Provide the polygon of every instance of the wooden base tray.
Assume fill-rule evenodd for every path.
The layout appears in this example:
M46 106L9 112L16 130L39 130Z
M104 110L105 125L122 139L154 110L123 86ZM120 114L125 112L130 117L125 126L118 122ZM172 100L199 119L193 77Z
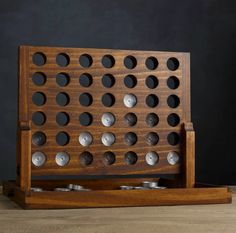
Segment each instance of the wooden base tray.
M136 185L145 179L119 179L118 181L114 179L110 179L108 180L79 180L74 181L72 180L40 181L33 181L33 185L42 187L49 191L37 192L30 192L26 193L20 190L20 188L13 182L5 182L3 186L3 193L25 209L48 209L71 208L82 208L105 207L118 207L141 206L183 205L202 204L216 204L231 203L232 199L230 190L226 187L216 187L199 184L194 188L170 188L159 190L119 190L118 187L122 184ZM65 184L76 182L93 189L92 191L84 192L78 192L74 191L68 192L63 192L51 191L54 187L63 186L63 182ZM111 185L104 186L104 183Z

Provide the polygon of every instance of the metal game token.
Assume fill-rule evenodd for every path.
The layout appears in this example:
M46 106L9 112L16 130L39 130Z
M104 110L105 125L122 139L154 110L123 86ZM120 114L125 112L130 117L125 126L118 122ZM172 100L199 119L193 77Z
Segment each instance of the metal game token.
M67 192L72 191L68 188L55 188L54 191Z
M57 164L57 165L62 166L63 166L67 165L70 159L69 154L65 152L58 152L56 155L55 160Z
M135 106L137 102L137 99L135 95L133 94L126 94L123 99L123 102L126 107L131 108Z
M178 163L179 161L179 154L177 152L173 151L172 151L170 152L169 152L167 156L167 160L170 165L174 165Z
M34 153L33 152L32 158L32 162L35 166L39 167L43 165L46 161L46 157L44 153L38 151Z
M148 152L145 157L145 159L147 163L147 164L152 166L156 164L157 162L158 164L159 158L159 157L157 153L153 151L149 152Z
M79 141L82 146L88 146L92 143L93 139L92 135L90 133L86 132L82 132L79 136Z
M101 140L104 145L107 146L112 146L110 145L114 144L115 140L115 137L113 133L108 133L110 132L106 133L103 133L102 136Z
M38 187L31 187L31 189L30 190L34 192L42 192L44 190L42 188Z
M127 186L123 185L119 187L121 188L119 189L124 190L131 190L135 188L132 186Z
M104 113L102 116L101 120L103 125L107 127L109 127L113 125L115 121L115 116L111 113Z

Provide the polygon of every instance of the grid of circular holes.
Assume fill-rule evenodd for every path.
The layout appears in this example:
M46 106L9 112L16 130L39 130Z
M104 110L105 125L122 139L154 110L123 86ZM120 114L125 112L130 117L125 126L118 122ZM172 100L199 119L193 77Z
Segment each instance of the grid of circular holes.
M148 57L145 62L146 67L150 70L155 70L158 66L158 60L154 57L150 56L152 57Z
M90 152L86 151L84 152L82 152L79 157L80 163L80 164L84 166L88 166L92 164L93 160L93 156Z
M167 66L169 70L174 71L178 69L179 67L179 62L177 58L173 57L172 57L168 59L167 62Z
M64 53L59 53L56 57L56 62L60 67L64 67L68 66L70 62L70 58L68 54Z
M65 106L69 104L70 100L70 98L68 94L64 92L59 92L61 93L58 93L56 97L56 101L59 106Z
M40 106L44 105L46 102L46 97L44 93L40 92L35 92L32 97L32 101L35 105Z
M32 60L35 65L39 66L43 66L46 62L47 59L44 53L40 52L37 52L33 54Z
M58 125L63 126L65 126L69 123L70 119L69 115L65 112L60 112L58 113L57 113L56 117L56 121Z
M152 108L156 107L158 105L159 101L158 97L156 95L152 94L148 95L146 98L146 102L147 106L151 107Z
M180 137L179 134L175 132L172 132L168 134L167 139L168 143L173 146L177 145L177 143L178 145L180 141Z
M123 99L123 102L125 106L129 108L133 108L137 103L137 99L135 95L133 94L126 94Z
M93 79L91 75L87 73L84 73L80 75L79 80L80 85L84 87L88 87L92 85L93 81Z
M102 59L102 63L105 68L112 68L115 64L115 60L113 56L111 55L104 55Z
M146 141L148 145L153 146L157 144L159 140L159 138L158 134L154 132L152 132L148 133L145 137Z
M179 106L180 102L180 100L178 96L174 95L170 95L167 100L167 103L170 108L175 108Z
M82 54L79 59L79 62L82 67L87 68L91 66L93 62L93 61L92 57L88 54Z
M104 153L103 156L103 163L106 165L111 165L115 163L116 159L116 157L114 153L110 151L108 151Z
M111 88L115 83L115 79L113 75L111 74L107 74L103 75L102 79L102 83L104 87Z
M167 81L167 84L170 89L177 89L179 86L179 79L175 76L170 76Z
M136 144L138 139L136 134L133 132L129 132L125 134L124 138L124 142L129 146L135 145Z
M39 131L35 132L32 136L32 143L36 146L41 146L45 144L46 142L46 136L43 132Z
M130 55L130 56L125 57L124 60L124 66L128 69L134 69L136 67L137 63L137 61L135 57Z
M124 116L124 120L127 125L132 127L132 126L136 125L137 121L137 116L133 113L128 113Z
M153 113L149 113L146 117L146 124L151 127L152 127L156 126L159 122L159 118L157 114Z
M124 79L124 83L126 87L130 88L134 88L137 84L137 78L133 75L127 75Z
M148 88L153 89L157 87L159 83L158 79L156 79L158 78L152 75L151 75L147 77L145 83Z
M179 115L175 114L177 113L173 113L168 115L167 120L168 124L173 127L177 126L180 122L180 118Z
M126 164L131 165L133 165L137 162L138 158L137 154L135 152L131 151L130 151L126 153L125 154L125 158L124 159Z
M43 112L37 111L39 112L34 112L32 115L32 122L36 125L40 126L44 124L46 121L46 116Z
M33 74L32 79L33 83L38 86L41 86L45 84L46 80L47 79L45 74L41 72L37 72Z
M82 93L79 97L79 101L82 106L90 106L92 104L93 100L93 98L91 94L87 93Z
M68 85L70 81L70 78L68 74L66 73L60 72L62 73L58 73L56 76L56 80L57 84L61 87L63 87Z
M59 132L56 136L56 141L58 145L63 146L67 145L69 143L70 139L69 135L65 132L63 131Z
M79 117L79 121L82 126L87 126L91 125L93 120L93 116L89 113L88 112L84 112L82 113L81 113Z
M114 105L115 101L115 97L110 93L107 93L103 95L102 98L102 102L105 107L110 107Z

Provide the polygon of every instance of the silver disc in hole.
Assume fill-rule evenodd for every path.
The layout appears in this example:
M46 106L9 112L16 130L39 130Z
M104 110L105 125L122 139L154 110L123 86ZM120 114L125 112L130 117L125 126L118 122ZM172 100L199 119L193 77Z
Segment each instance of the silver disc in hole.
M135 106L137 102L137 99L135 95L133 94L126 94L123 99L123 102L126 107L131 108Z
M46 157L44 153L38 151L34 153L33 152L32 158L32 162L36 167L40 167L40 166L44 165L44 164L46 161Z
M167 160L170 165L174 165L178 163L180 158L179 159L179 154L177 152L173 151L169 152L167 156Z
M79 141L82 146L88 146L92 143L93 139L92 135L88 132L82 132L79 136Z
M102 116L101 120L103 125L107 127L109 127L113 125L115 121L115 116L111 113L104 113Z
M153 151L149 152L148 152L145 157L145 159L147 164L153 166L158 163L159 159L159 157L157 153Z
M103 144L103 145L108 146L112 146L110 145L114 144L115 140L115 137L113 133L107 132L108 133L103 133L101 139L101 140Z
M68 153L64 152L58 152L56 155L55 160L57 164L57 165L62 166L64 166L68 164L70 159L70 157Z

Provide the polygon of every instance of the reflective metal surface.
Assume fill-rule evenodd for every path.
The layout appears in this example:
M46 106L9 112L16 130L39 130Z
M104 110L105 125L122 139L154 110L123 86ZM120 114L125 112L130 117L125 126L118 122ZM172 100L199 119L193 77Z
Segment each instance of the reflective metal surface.
M157 153L153 151L149 152L148 152L145 157L146 162L148 165L152 165L152 166L158 163L159 159L159 157Z
M92 135L88 132L82 132L79 136L79 141L82 146L88 146L92 143L93 139Z
M44 165L44 164L46 161L46 157L44 153L38 151L34 153L33 152L32 158L32 162L35 166L39 167L43 165Z
M133 94L126 94L123 99L123 102L126 107L131 108L135 106L137 102L137 99L135 95Z
M55 188L54 191L68 192L71 191L69 188Z
M154 181L143 181L142 183L143 187L147 188L151 188L156 187L158 186L158 182Z
M42 188L38 187L31 187L31 189L30 190L34 192L42 192L44 190Z
M103 125L107 127L108 127L112 126L115 122L115 116L111 113L104 113L102 116L101 120Z
M112 146L110 145L114 144L115 140L115 137L113 133L107 132L109 133L103 133L102 136L101 140L104 145L107 146Z
M167 160L170 165L174 165L178 163L180 158L179 159L179 154L177 152L173 151L169 152L167 156Z
M119 187L121 188L119 189L124 190L131 190L135 188L133 186L129 186L123 185Z
M67 165L70 159L69 154L65 152L58 152L56 155L55 160L57 164L57 165L62 166L63 166Z

